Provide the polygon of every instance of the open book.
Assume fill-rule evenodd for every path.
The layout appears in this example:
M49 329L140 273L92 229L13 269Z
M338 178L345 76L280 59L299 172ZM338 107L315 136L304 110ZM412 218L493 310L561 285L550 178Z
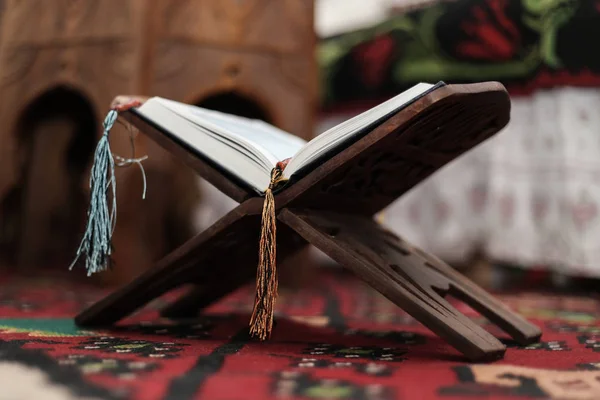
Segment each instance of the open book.
M279 161L289 160L283 174L284 179L288 180L300 171L305 171L322 162L332 154L342 150L354 141L380 124L417 99L445 83L441 82L436 85L421 83L382 103L330 129L307 142L300 138L262 121L236 116L202 108L158 97L151 97L135 111L160 129L202 157L211 161L243 182L258 193L262 193L269 187L271 172Z

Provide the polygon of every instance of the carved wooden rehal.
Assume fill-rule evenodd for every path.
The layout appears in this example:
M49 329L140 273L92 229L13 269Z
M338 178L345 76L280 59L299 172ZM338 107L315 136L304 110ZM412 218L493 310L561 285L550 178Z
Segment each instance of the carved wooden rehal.
M444 86L417 100L371 132L325 162L276 195L278 214L278 255L281 260L310 243L353 272L472 360L496 359L504 354L505 346L496 338L455 309L443 296L449 294L463 300L523 345L540 339L541 333L539 329L508 309L486 292L438 259L411 245L373 220L374 215L441 167L502 129L509 121L510 101L503 85L492 83ZM226 194L241 204L209 228L157 263L154 268L81 313L75 321L83 327L105 326L117 322L155 298L179 286L193 283L197 286L164 310L166 316L188 317L255 277L256 270L262 199L202 159L187 151L151 126L133 109L122 114L124 118L184 162Z

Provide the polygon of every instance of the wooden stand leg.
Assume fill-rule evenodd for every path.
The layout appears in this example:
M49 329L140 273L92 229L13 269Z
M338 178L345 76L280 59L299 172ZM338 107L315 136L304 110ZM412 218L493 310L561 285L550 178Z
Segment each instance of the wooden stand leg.
M411 246L404 242L410 248L417 253L425 260L428 266L438 271L453 283L450 289L449 294L464 302L477 311L512 337L518 343L522 345L527 345L538 341L541 337L541 330L536 326L531 324L522 317L514 312L487 292L454 269L435 257Z
M106 326L114 324L156 298L175 288L190 284L199 285L165 310L165 314L171 316L186 316L195 315L201 307L209 305L256 276L256 268L258 261L258 245L260 230L260 215L245 215L243 206L239 206L209 228L158 262L156 266L129 284L114 292L78 315L75 320L78 325L84 327ZM282 258L302 248L306 243L288 227L282 226L278 233L278 250ZM201 291L201 287L211 289Z
M349 269L472 360L488 360L500 358L505 353L505 346L497 339L454 308L443 296L449 294L461 299L499 326L519 342L525 344L538 340L542 334L539 329L508 309L483 290L438 259L410 245L369 218L323 212L283 209L278 217L283 223L278 230L278 250L283 259L303 247L306 243L303 238ZM164 315L171 317L188 317L196 314L200 308L207 306L253 278L256 272L258 235L260 221L258 215L246 215L236 209L205 231L158 263L156 267L81 313L76 319L77 324L84 327L104 326L113 324L157 297L176 287L192 283L197 286L165 309Z
M441 296L447 294L456 295L478 310L522 343L538 340L541 335L540 330L506 308L484 291L440 261L409 245L394 234L384 229L370 218L311 211L301 211L285 209L278 215L281 220L335 260L351 270L359 277L376 289L472 360L488 360L502 357L506 347L497 339L458 311Z
M193 287L192 289L161 311L161 316L167 318L178 319L191 318L196 316L203 309L209 306L219 299L225 296L235 290L255 276L255 273L250 276L246 273L243 275L248 279L243 279L229 280L226 282L215 281L213 285L200 284ZM245 272L250 272L250 269L246 269Z
M474 85L443 86L418 99L361 138L276 195L279 218L277 251L279 255L290 255L308 242L353 272L472 360L498 359L506 350L502 343L453 307L443 296L448 295L459 297L523 344L540 339L540 330L506 308L490 295L439 260L413 247L379 225L371 217L443 166L491 136L507 124L510 116L510 99L504 87L497 83L490 82ZM83 327L112 324L161 294L178 286L191 283L198 286L164 311L166 315L191 315L199 308L225 295L256 274L260 228L260 216L264 199L240 186L217 169L159 130L132 109L120 115L171 153L184 161L218 189L241 205L210 228L161 261L155 268L79 315L76 321Z
M196 317L201 310L209 306L217 299L221 298L245 284L250 282L254 283L256 276L256 269L242 271L245 273L232 276L227 282L218 279L210 284L199 284L161 311L162 317L177 319ZM280 288L286 284L291 285L304 285L309 278L302 275L303 271L306 275L306 269L316 268L310 264L310 260L309 253L301 249L309 250L309 246L301 246L292 248L280 257L278 263L279 278ZM279 230L286 231L291 229L286 226L282 225ZM286 272L295 274L286 280ZM282 240L278 240L278 248L281 249ZM294 267L294 272L289 270ZM289 282L294 278L294 283ZM300 238L297 234L295 237Z
M226 277L237 274L239 270L255 270L257 256L254 244L259 240L254 237L259 230L260 219L255 216L242 216L234 210L225 216L211 227L186 243L157 263L157 265L129 284L114 292L78 315L75 320L77 324L84 327L112 325L155 298L177 287L198 282L212 283L217 282L230 282Z

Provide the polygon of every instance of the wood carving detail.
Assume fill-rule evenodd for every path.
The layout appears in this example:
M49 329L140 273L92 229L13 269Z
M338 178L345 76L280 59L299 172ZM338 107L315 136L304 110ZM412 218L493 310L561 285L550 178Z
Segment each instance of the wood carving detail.
M433 153L444 154L459 154L473 147L489 135L489 131L499 125L496 112L497 105L488 103L479 104L465 101L448 104L443 107L437 107L428 112L423 113L404 131L397 132L397 139L401 140L405 137L410 137L408 144L424 149Z
M87 68L96 71L96 79L102 81L101 77L105 75L104 79L107 85L116 78L126 81L131 79L135 76L137 64L136 63L135 44L131 42L114 42L98 48L90 49L89 53L92 53L99 58L107 61L104 63L96 63ZM103 75L102 71L105 71Z
M308 213L301 215L320 230L344 245L361 257L366 259L391 273L399 269L399 265L404 265L408 257L418 257L417 267L427 267L430 260L422 257L425 253L419 250L382 225L367 218L330 213ZM442 286L448 288L447 283Z
M162 2L161 32L158 39L176 40L198 45L207 45L224 48L243 48L265 53L305 54L314 47L313 15L312 5L304 0L280 0L276 2L265 0L224 0L217 2L203 2L182 0L177 2Z
M83 2L76 0L67 0L67 4L65 6L64 15L61 21L64 25L63 30L67 32L77 31L80 27L85 26L89 23L93 23L94 18L98 15L98 6L102 1L95 1L91 3Z
M176 2L171 2L161 1L162 14L161 21L161 39L168 38L173 36L177 37L184 36L193 36L195 31L200 29L199 23L202 16L201 7L201 3L189 0L180 0Z
M507 96L500 91L487 94L463 94L445 97L430 105L419 100L391 118L390 122L375 128L369 136L349 145L349 149L360 148L360 152L344 151L332 157L319 168L329 171L290 205L295 208L297 203L315 208L367 215L375 214L433 174L441 167L473 148L502 128L508 122L509 104ZM352 154L345 158L344 154Z
M457 310L444 296L451 295L463 301L489 319L520 343L530 343L539 339L541 333L539 329L508 309L486 292L478 287L440 260L416 248L370 218L353 215L309 210L294 210L286 209L280 215L281 220L338 262L347 267L397 305L403 308L419 321L447 340L471 359L493 359L502 355L505 349L504 345L493 336Z
M270 5L260 0L222 0L213 4L216 12L223 15L234 24L238 25L240 24L245 25L247 22L252 20L255 15L258 8L263 8Z
M360 156L355 165L349 165L336 175L335 183L330 185L326 183L321 186L321 193L352 198L368 199L376 196L397 197L404 193L415 182L421 181L435 170L433 166L408 160L404 157L391 151L386 151L378 154L368 153L364 156Z

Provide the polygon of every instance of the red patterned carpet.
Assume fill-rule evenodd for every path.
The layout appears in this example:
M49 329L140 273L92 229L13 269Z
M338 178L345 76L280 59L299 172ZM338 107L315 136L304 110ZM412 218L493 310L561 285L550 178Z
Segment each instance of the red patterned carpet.
M236 293L211 308L201 320L178 325L158 320L156 310L164 305L164 300L155 302L114 331L80 331L71 320L81 307L102 295L94 288L42 279L25 281L4 276L0 280L0 398L5 399L207 399L215 400L256 399L356 399L373 400L398 399L600 399L600 324L597 317L600 307L598 300L529 294L501 296L510 306L543 328L543 343L522 349L507 340L508 350L504 360L489 364L470 364L451 348L390 303L349 276L326 274L313 288L293 294L282 293L278 305L279 316L272 341L259 344L246 336L252 296L251 286ZM477 319L476 313L464 308L465 312Z

